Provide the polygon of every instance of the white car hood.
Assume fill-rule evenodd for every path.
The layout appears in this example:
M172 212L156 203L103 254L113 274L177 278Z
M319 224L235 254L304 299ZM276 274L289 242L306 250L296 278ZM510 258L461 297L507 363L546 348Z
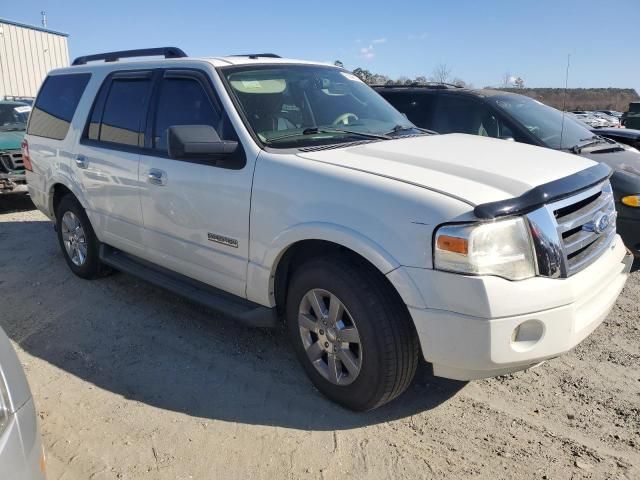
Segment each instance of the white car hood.
M474 206L480 204L519 196L537 186L575 173L596 164L578 156L547 149L509 141L463 134L448 134L405 138L337 149L332 149L299 153L300 157L382 176L430 189L464 201Z

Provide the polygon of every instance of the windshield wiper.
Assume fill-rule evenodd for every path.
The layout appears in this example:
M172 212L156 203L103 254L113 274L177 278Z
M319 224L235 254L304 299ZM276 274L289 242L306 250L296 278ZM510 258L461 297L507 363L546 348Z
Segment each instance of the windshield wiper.
M598 136L594 136L588 138L582 139L575 145L569 148L570 151L576 154L580 154L583 149L587 147L603 143L609 143L602 137Z
M266 140L265 141L267 144L290 138L309 135L319 134L344 133L342 134L354 135L369 138L388 140L392 138L385 134L376 134L343 129L333 129L314 127L304 129L301 133L288 134Z
M395 126L394 125L393 129L388 132L385 133L385 135L389 135L400 132L404 131L413 130L417 130L424 133L429 134L437 134L439 133L432 130L422 128L415 126L407 126L399 125L399 124Z

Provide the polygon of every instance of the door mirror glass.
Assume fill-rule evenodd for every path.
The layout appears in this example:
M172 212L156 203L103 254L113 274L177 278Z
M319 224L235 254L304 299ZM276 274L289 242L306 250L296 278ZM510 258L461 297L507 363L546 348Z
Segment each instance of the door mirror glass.
M209 125L176 125L168 128L167 135L168 154L170 158L179 159L207 159L218 160L235 152L238 147L238 142L230 140L221 140L215 129Z

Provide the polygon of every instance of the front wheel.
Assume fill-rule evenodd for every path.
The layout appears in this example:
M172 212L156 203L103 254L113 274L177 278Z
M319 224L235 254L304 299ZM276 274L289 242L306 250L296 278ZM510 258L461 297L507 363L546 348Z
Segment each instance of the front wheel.
M334 401L350 409L361 411L373 409L390 401L406 390L415 375L419 354L417 336L406 308L381 274L367 265L345 256L334 259L318 259L309 261L296 270L290 282L286 308L287 328L296 353L310 379L321 392Z

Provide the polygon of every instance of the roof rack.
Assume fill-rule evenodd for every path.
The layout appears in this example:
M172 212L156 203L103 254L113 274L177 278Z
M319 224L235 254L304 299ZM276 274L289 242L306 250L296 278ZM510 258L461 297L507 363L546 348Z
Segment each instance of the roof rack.
M261 53L259 54L248 54L232 55L230 56L241 57L247 57L251 59L264 58L282 58L281 56L273 53Z
M139 49L109 52L78 57L73 61L72 65L83 65L91 61L103 60L106 62L115 62L123 58L143 57L152 56L163 56L166 58L180 58L187 57L187 54L179 48L175 47L160 47L158 48Z

